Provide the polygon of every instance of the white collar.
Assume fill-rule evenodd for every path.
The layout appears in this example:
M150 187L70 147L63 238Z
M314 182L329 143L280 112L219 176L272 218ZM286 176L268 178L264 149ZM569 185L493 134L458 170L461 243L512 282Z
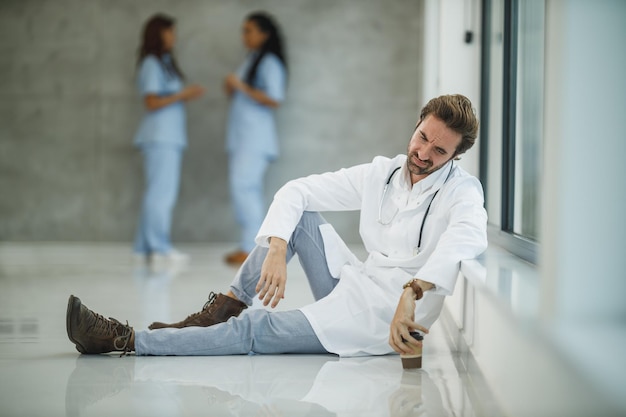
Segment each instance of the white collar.
M425 193L435 192L441 188L447 179L451 169L453 169L452 164L453 160L449 161L436 171L428 175L411 186L410 176L405 159L405 161L400 170L401 175L396 175L392 182L395 189L396 188L405 191L409 191L413 194L418 195Z

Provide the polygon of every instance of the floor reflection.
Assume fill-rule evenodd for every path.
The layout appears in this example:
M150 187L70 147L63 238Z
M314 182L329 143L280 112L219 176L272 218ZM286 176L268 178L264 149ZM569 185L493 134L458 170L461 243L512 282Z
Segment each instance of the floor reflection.
M159 266L155 266L148 264L137 265L133 270L133 281L139 294L140 322L134 325L138 328L145 328L154 321L171 322L171 296L170 285L178 276L186 270L187 266L185 263L174 263Z
M398 357L380 357L340 359L331 355L260 355L221 357L175 357L153 358L134 357L120 358L102 355L77 357L75 368L68 379L66 393L66 411L68 416L98 415L98 410L116 411L116 403L135 406L134 410L126 410L126 414L135 415L170 416L187 415L192 410L206 409L207 416L342 416L352 415L391 416L404 416L451 415L444 407L439 390L425 370L401 370Z

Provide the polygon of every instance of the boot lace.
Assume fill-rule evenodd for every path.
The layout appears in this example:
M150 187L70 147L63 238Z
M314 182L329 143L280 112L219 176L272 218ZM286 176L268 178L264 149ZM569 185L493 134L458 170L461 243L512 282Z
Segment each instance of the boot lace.
M202 311L207 310L215 301L217 297L217 294L213 292L212 291L209 295L208 300L204 305L202 309Z
M202 314L210 308L214 303L217 297L217 293L211 292L208 297L208 301L203 306L201 311L192 314L187 317L184 321L187 321L195 318Z
M113 345L116 351L122 351L120 357L124 356L131 351L129 344L132 333L132 327L128 325L128 321L126 321L126 325L111 317L108 319L97 313L93 313L95 317L95 322L93 325L93 331L95 334L107 337L113 337Z

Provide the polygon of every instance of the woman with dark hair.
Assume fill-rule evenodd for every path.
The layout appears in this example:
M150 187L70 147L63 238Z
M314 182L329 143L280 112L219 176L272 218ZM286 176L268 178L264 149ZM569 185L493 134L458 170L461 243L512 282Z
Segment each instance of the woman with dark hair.
M146 112L133 143L141 150L144 157L144 166L146 186L134 247L135 256L143 261L150 256L151 262L186 260L187 256L175 250L170 241L170 232L172 213L177 199L183 150L187 145L185 102L203 96L204 89L197 85L184 86L183 81L184 77L173 55L173 48L176 40L174 19L164 15L158 14L149 19L143 29L142 40L138 55L138 71L137 82Z
M230 189L236 217L242 229L238 250L226 256L226 262L233 265L241 264L255 245L254 240L265 214L263 194L263 179L268 166L278 155L278 141L274 117L274 111L284 98L286 83L286 61L282 36L279 28L272 17L262 12L256 12L247 16L243 23L242 32L243 44L249 52L245 60L236 73L227 75L224 85L227 95L232 98L227 129L227 150L229 158L229 167Z

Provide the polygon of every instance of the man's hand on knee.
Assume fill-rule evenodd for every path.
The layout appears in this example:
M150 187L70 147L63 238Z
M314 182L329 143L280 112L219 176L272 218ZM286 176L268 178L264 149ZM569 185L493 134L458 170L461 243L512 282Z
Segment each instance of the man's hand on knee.
M287 244L285 240L273 236L270 240L270 248L262 266L260 278L255 290L259 295L259 299L263 301L264 306L270 305L271 301L271 307L275 308L284 297L286 284L287 274L286 260Z

